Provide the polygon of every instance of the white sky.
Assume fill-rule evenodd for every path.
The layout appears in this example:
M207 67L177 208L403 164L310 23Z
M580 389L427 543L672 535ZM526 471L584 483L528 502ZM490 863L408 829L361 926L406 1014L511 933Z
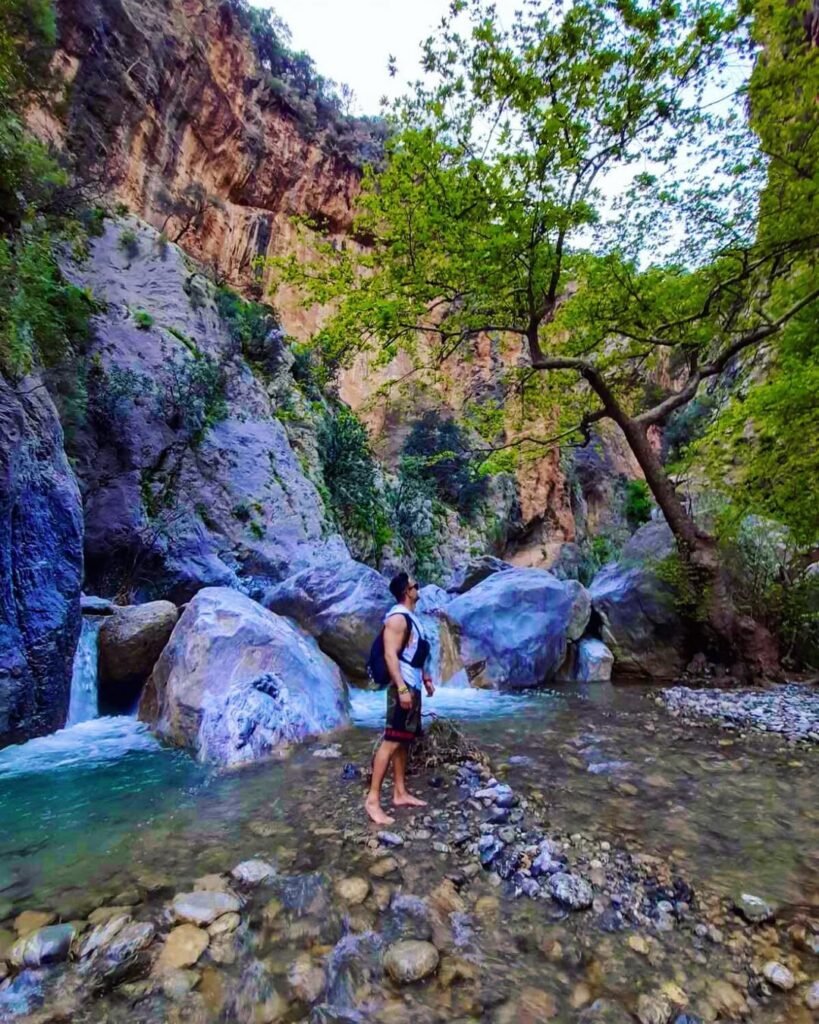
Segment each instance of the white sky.
M292 30L292 48L306 51L314 60L319 73L340 83L347 83L356 93L358 112L364 114L378 114L381 96L397 96L405 83L419 77L420 45L448 11L450 0L305 0L252 0L255 7L272 7ZM499 0L497 7L500 14L509 16L519 5L518 0ZM390 53L396 57L399 73L391 79L386 68Z

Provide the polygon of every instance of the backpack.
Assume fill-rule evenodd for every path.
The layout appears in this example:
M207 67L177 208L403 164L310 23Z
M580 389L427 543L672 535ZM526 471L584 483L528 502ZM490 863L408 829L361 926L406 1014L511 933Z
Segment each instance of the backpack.
M384 642L384 626L381 630L372 644L366 668L367 674L376 689L385 689L392 683L385 657ZM411 636L412 620L410 614L400 613L404 615L407 625L405 637L399 650L399 659L415 668L422 668L430 652L430 644L424 637L419 634L418 646L414 655L410 661L406 661L402 656Z

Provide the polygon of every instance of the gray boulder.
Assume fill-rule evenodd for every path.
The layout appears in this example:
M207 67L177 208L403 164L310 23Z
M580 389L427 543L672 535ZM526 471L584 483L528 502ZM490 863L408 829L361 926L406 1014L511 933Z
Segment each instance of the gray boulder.
M440 611L443 675L446 680L464 668L471 685L486 688L521 688L541 685L553 679L565 658L569 641L583 634L591 611L589 594L578 581L561 581L548 572L536 569L510 569L492 575L466 593L454 599Z
M278 614L292 618L318 641L321 648L336 661L351 678L362 681L366 680L366 664L372 643L382 625L384 615L395 602L385 578L369 567L350 558L304 570L269 590L263 600L265 607Z
M474 558L454 571L446 587L448 592L460 594L465 593L491 575L514 568L509 563L490 555L483 555Z
M66 723L74 654L81 628L80 594L83 572L82 542L83 538L82 504L78 486L63 449L63 435L55 409L39 378L27 377L12 388L0 376L0 747L52 732Z
M674 551L676 547L672 531L664 520L654 520L640 527L630 538L624 546L621 553L620 562L626 565L647 565L661 561L669 556Z
M610 681L614 660L613 654L603 642L595 638L587 637L574 644L570 645L566 660L561 668L558 679L561 682L576 682L585 683Z
M590 588L594 612L599 616L601 637L614 656L614 678L641 680L668 681L680 676L689 659L685 626L675 607L674 595L671 587L646 566L628 566L621 563L613 563L600 570Z
M200 761L233 766L273 755L288 745L347 723L347 691L338 668L318 648L315 643L285 620L243 595L227 588L204 588L187 605L144 690L139 704L139 717L151 725L163 740L190 749Z
M126 711L132 708L146 679L150 674L172 632L178 618L178 610L173 603L165 600L115 609L114 614L104 619L99 636L99 688L100 706L103 711Z

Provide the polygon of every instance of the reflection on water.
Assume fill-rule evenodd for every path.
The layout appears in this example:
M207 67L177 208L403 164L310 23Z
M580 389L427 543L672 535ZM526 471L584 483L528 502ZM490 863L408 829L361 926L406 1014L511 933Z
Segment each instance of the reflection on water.
M716 729L689 729L669 717L639 690L597 686L579 690L507 695L478 690L442 688L425 705L426 711L455 718L488 750L499 770L515 785L540 791L556 829L592 832L636 848L673 856L691 878L731 893L741 884L774 900L807 903L818 901L816 751L790 751L770 739L734 742ZM358 692L352 696L354 726L340 736L344 760L327 763L312 757L308 746L283 763L268 763L229 773L209 772L182 753L160 747L143 726L128 718L98 719L0 753L0 920L13 909L38 904L64 906L67 913L88 890L112 893L157 875L170 885L259 852L258 821L290 822L286 846L320 870L330 853L326 843L317 845L310 828L325 818L337 802L343 761L368 761L374 732L383 725L384 694Z

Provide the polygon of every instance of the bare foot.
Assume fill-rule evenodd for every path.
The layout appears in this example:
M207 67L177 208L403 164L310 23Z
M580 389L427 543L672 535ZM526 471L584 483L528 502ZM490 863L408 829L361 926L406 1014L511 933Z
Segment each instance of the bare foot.
M382 809L377 801L369 799L365 802L365 809L369 817L375 824L382 825L393 825L395 819L386 814Z
M399 807L403 806L424 807L428 805L427 802L408 793L402 795L393 797L393 806Z

